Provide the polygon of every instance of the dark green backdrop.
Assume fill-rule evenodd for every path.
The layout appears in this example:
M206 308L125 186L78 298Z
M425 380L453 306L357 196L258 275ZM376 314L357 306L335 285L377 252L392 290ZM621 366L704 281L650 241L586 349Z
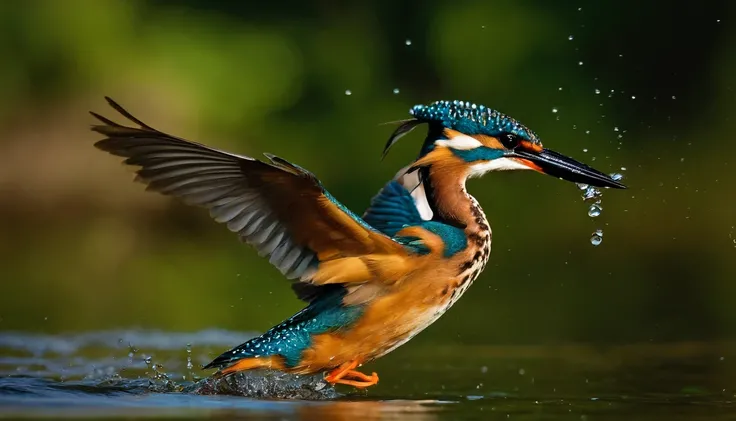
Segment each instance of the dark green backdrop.
M575 185L532 173L495 173L468 185L485 209L494 230L493 252L487 270L459 303L415 341L490 344L584 342L610 343L734 338L736 334L736 215L734 211L736 29L730 20L736 3L725 1L686 6L629 1L573 2L519 1L241 2L193 1L52 1L8 2L0 4L0 201L0 329L54 332L131 327L192 331L212 327L261 332L301 307L278 272L202 212L143 191L116 159L94 149L89 108L110 116L102 95L110 95L150 125L183 137L254 156L268 150L314 171L335 196L360 214L381 185L416 155L422 134L412 133L381 163L380 152L393 127L378 124L407 117L410 106L440 99L468 99L513 115L538 133L546 145L609 172L623 172L629 191L605 191L602 216L592 220ZM588 237L598 227L605 231L602 245L593 248Z

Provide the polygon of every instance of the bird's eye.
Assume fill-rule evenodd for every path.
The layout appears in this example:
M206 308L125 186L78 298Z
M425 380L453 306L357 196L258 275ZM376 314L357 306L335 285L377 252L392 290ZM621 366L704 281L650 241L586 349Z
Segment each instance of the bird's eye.
M519 144L522 139L521 137L515 134L511 133L505 133L498 137L505 148L511 149L515 149Z

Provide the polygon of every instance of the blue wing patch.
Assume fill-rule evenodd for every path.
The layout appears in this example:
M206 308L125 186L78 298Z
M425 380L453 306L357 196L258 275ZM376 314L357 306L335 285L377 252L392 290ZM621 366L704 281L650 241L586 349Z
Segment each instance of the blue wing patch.
M388 183L373 199L370 206L363 216L363 220L370 225L380 231L389 236L394 237L398 231L406 227L411 226L421 225L423 221L408 190L395 180Z
M463 230L437 221L426 221L422 219L408 190L395 180L388 183L373 199L371 205L362 217L364 221L385 234L391 236L396 241L420 254L429 253L429 249L417 237L396 237L397 233L404 228L412 226L419 226L441 237L445 244L444 257L450 257L467 247L467 239Z

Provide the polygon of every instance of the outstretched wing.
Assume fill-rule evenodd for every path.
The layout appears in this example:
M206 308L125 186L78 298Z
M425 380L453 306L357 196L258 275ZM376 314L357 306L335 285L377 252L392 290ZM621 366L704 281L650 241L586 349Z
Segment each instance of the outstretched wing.
M106 98L112 107L139 127L126 127L92 112L103 124L91 128L107 137L94 145L112 154L126 158L125 163L138 166L137 180L147 184L147 189L183 199L186 203L207 208L214 219L225 224L244 241L252 245L288 278L309 282L309 287L294 289L301 298L308 300L318 285L370 281L366 277L381 256L394 258L407 255L407 249L388 236L374 229L332 197L313 174L276 156L268 155L269 164L250 157L232 154L169 135L152 128L134 117L111 99Z

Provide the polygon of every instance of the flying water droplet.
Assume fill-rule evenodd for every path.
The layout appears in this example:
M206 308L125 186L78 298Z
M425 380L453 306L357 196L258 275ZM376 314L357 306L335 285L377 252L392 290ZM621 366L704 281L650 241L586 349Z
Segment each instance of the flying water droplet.
M578 64L580 66L582 66L584 64L583 61L579 61Z
M584 153L587 153L588 151L587 147L586 149L585 147L583 150Z
M192 376L191 370L195 367L194 366L192 362L192 358L191 354L192 352L190 343L187 343L186 347L187 357L187 362L186 366L187 368L190 372L190 376Z
M598 89L595 89L594 91L596 95L598 95L602 92Z
M348 96L352 95L352 94L351 90L345 90L345 95Z
M571 41L575 38L574 37L573 35L569 35L568 38L569 41Z
M584 191L588 189L589 187L589 185L588 184L580 183L576 183L576 184L579 189L579 190Z
M406 46L410 46L412 45L412 41L410 39L406 39L405 44Z
M588 186L586 190L584 191L583 196L582 195L584 201L588 201L593 199L597 199L603 194L597 188L592 186Z
M614 181L619 181L623 179L623 175L619 173L611 173L610 176ZM625 170L625 167L622 167L622 170Z
M400 92L399 88L394 88L393 90L393 94L399 94Z
M558 109L556 108L552 108L552 113L557 113L558 111Z
M596 204L592 204L589 208L588 212L588 216L592 218L596 218L596 217L600 216L601 212L602 212L602 208L600 205Z
M592 234L590 241L593 246L597 246L601 244L603 239L603 231L599 229Z

